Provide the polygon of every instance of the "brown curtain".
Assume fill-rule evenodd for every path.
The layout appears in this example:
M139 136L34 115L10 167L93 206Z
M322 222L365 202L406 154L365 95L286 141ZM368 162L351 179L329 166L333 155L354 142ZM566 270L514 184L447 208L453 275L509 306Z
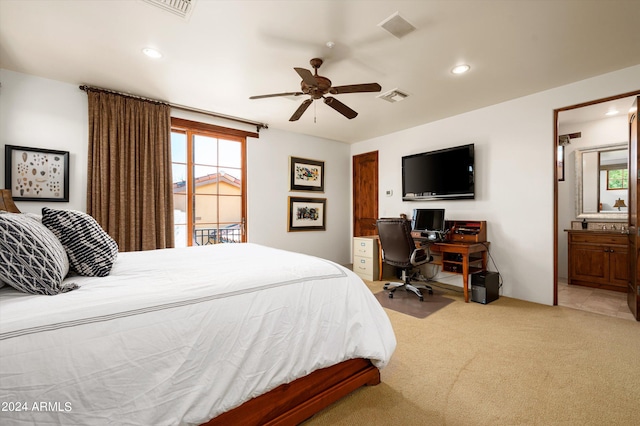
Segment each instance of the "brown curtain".
M170 138L171 129L170 105L104 91L87 89L89 117L88 179L87 186L87 213L93 216L118 244L120 251L135 251L174 247L172 182L171 173Z

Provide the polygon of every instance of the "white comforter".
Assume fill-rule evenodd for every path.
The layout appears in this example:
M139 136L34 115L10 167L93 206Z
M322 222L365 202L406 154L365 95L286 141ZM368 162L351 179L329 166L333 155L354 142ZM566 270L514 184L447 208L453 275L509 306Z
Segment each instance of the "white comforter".
M369 358L379 368L385 367L397 344L388 317L363 282L353 272L326 260L252 244L224 244L211 246L120 254L108 278L71 277L66 279L82 286L78 290L54 296L27 295L5 287L0 290L0 423L19 425L161 425L200 424L262 393L318 369L352 358Z

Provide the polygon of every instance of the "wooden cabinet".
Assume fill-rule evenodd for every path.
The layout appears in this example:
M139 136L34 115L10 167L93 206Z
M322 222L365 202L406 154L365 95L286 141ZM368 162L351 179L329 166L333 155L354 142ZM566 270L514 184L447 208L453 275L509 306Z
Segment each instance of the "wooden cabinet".
M379 279L379 267L380 257L377 236L365 236L361 237L353 237L353 271L361 277L362 279L372 281Z
M626 292L628 280L628 246L627 235L617 232L568 230L568 249L569 271L568 284L581 285L619 291Z
M463 242L470 243L487 242L487 226L486 221L450 220L445 221L445 229L449 229L448 238L451 242Z

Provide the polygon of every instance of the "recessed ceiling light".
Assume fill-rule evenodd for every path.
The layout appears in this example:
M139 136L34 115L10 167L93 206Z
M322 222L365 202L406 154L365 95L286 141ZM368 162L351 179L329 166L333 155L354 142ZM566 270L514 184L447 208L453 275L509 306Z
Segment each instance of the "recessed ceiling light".
M162 57L162 55L158 50L151 48L148 47L141 50L147 56L151 58L157 59Z
M451 71L452 73L457 74L461 74L465 73L470 70L470 66L466 64L462 64L454 67Z
M611 116L616 115L620 112L618 110L614 109L610 109L609 111L604 114L607 116Z

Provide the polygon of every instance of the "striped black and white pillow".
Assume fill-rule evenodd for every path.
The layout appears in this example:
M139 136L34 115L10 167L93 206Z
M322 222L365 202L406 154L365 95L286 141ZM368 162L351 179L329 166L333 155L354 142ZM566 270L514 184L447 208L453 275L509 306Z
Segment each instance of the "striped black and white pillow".
M0 216L0 280L23 292L32 294L53 295L69 291L78 288L77 284L67 283L62 283L69 270L69 262L64 248L56 236L41 223L25 214L2 212Z
M117 243L107 234L93 217L83 212L72 210L61 210L44 207L42 211L42 223L56 235L66 250L69 260L70 270L80 275L103 277L109 275L118 253Z

